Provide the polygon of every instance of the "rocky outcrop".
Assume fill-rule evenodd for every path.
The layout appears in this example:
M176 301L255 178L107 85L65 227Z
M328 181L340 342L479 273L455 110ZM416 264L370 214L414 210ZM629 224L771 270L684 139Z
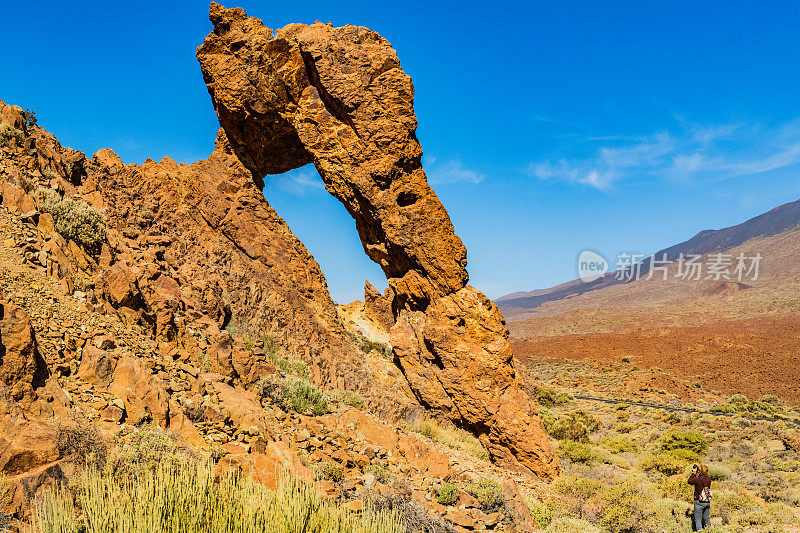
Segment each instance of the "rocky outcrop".
M475 432L498 463L549 479L557 473L557 460L549 446L541 424L513 366L512 355L502 315L490 300L467 283L466 252L443 206L429 186L421 163L422 149L415 135L417 123L413 108L413 85L389 43L378 34L363 27L292 24L274 32L239 8L227 9L213 2L209 16L215 28L196 53L217 114L233 151L260 187L263 177L313 163L330 193L339 199L354 219L365 251L383 269L392 290L394 323L390 332L395 358L418 400L425 406Z
M16 401L23 401L28 403L35 398L35 389L43 386L48 373L46 365L38 351L30 318L24 309L16 305L4 301L0 292L0 382L9 387L10 396Z

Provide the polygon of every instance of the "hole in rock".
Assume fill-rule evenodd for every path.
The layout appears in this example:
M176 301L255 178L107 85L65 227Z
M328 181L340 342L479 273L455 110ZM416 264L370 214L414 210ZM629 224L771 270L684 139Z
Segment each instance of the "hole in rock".
M388 286L385 276L379 266L369 259L364 251L355 226L355 222L341 203L328 192L314 166L310 164L282 174L265 176L264 194L269 203L286 222L294 234L318 262L326 279L331 296L336 303L345 304L357 300L364 301L364 280L369 280L372 285L381 292Z

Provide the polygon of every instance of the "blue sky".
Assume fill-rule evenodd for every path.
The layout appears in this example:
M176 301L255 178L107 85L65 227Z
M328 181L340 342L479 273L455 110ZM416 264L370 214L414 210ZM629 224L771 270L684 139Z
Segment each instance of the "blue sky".
M613 262L618 252L650 252L693 236L698 230L732 225L800 196L800 40L797 36L800 3L794 2L449 2L263 2L247 0L238 4L271 27L318 20L369 26L391 41L416 86L416 109L428 175L468 249L472 283L493 298L514 291L545 287L576 277L576 257L585 248L597 249ZM193 52L210 30L206 2L5 2L1 49L0 99L37 110L39 122L67 145L91 153L102 147L112 147L128 163L169 156L188 163L208 155L218 126ZM322 265L335 300L343 302L360 297L364 278L385 287L381 271L363 255L353 224L342 207L325 192L312 166L267 179L266 196Z

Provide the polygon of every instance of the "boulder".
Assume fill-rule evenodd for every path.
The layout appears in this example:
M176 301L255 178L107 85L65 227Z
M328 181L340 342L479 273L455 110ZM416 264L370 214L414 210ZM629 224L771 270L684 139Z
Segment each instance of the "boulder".
M86 382L103 386L107 386L111 383L116 362L110 354L106 351L93 345L87 345L83 350L81 362L76 376Z
M124 422L134 425L150 420L165 428L169 425L169 398L160 379L155 376L147 369L142 366L138 358L126 355L119 360L113 373L113 379L107 390L124 402L126 417Z
M49 373L45 362L39 353L36 342L30 317L24 309L16 305L0 300L0 382L9 387L11 397L15 400L29 402L35 399L35 390L43 385Z

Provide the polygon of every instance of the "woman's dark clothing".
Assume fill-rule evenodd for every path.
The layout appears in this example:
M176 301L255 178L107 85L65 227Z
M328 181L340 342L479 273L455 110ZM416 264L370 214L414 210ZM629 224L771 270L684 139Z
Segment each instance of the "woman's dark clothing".
M688 483L694 485L694 507L693 511L694 527L694 531L699 531L705 527L710 527L710 502L704 502L700 501L700 496L703 489L711 486L711 479L707 476L697 476L693 473L688 479Z
M697 476L693 473L688 479L688 483L694 485L694 500L699 501L702 490L706 487L710 488L711 484L711 478L707 476Z

